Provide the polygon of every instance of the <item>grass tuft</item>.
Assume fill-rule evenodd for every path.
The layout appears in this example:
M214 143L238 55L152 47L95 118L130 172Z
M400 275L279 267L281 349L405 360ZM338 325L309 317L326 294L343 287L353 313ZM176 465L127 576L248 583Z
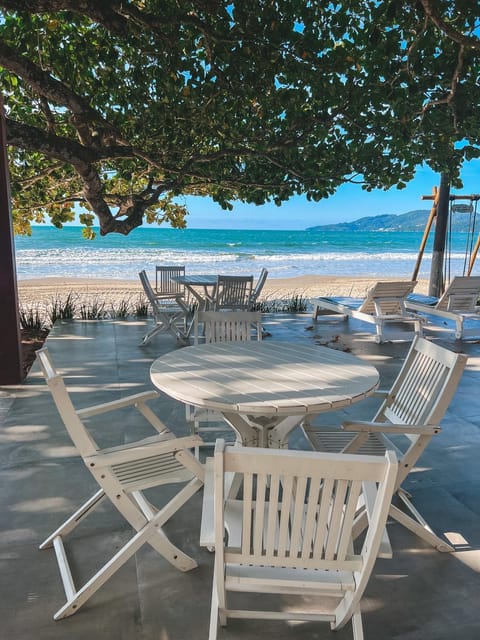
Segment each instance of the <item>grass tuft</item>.
M66 320L78 318L84 320L96 320L135 317L140 318L147 317L150 313L148 300L141 294L134 300L128 297L114 301L97 297L86 296L83 300L78 294L71 292L64 298L57 295L43 304L22 304L19 311L21 328L39 332L52 327L57 320ZM309 300L302 295L295 294L288 298L272 299L263 299L256 304L254 310L264 313L299 313L306 312ZM191 303L190 308L193 315L196 308L196 304Z
M19 320L21 329L29 331L33 335L42 333L46 327L46 321L45 312L40 305L37 304L33 305L21 305L19 312Z

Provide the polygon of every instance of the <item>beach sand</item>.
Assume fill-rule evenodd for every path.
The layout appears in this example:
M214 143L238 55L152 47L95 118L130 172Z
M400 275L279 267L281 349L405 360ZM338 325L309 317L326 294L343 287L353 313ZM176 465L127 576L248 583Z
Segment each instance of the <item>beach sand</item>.
M94 300L108 303L117 303L122 300L127 300L133 301L139 298L142 293L140 281L128 280L50 277L50 278L27 279L18 281L19 300L21 305L42 304L48 304L55 300L65 300L70 293L77 300L82 300L86 302ZM356 277L306 275L286 279L267 278L260 300L266 300L289 299L295 296L301 296L307 298L318 296L341 296L364 297L368 289L380 279L376 277ZM428 280L420 280L414 290L419 293L427 293L428 285ZM402 280L409 278L396 278Z

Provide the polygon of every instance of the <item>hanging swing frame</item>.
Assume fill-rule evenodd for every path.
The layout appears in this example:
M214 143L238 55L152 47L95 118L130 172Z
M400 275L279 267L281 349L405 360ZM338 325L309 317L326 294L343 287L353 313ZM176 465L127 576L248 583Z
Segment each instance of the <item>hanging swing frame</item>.
M466 200L470 202L469 208L471 212L467 241L470 245L470 250L466 247L465 253L464 270L463 275L470 276L472 272L480 247L480 231L474 245L473 240L474 237L477 212L477 206L480 199L480 194L474 194L470 195L449 195L450 204L449 219L450 232L452 215L455 207L455 201ZM434 187L432 196L421 196L421 200L434 200L427 220L412 276L412 280L417 280L421 264L430 232L437 215L440 189ZM468 261L468 268L465 274L467 259ZM447 282L444 281L444 287ZM451 239L451 232L449 236Z

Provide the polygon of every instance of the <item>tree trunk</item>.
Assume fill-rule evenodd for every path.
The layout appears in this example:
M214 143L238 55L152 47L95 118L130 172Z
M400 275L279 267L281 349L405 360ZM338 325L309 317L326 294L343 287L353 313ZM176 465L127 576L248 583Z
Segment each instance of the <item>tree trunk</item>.
M447 229L449 216L450 184L449 178L447 174L441 174L440 188L439 193L433 249L429 287L429 295L437 297L440 297L444 290L443 271Z

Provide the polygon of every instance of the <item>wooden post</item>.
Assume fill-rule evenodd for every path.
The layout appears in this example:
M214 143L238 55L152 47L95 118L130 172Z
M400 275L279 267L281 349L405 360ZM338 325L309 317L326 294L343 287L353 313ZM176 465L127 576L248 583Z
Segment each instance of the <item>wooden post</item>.
M416 262L412 276L412 281L416 281L418 275L425 249L428 238L433 222L437 214L438 198L438 190L435 186L432 195L434 201L427 221Z
M9 176L6 137L6 128L2 96L0 94L0 298L1 302L0 321L0 385L19 384L23 379L19 317L13 230L10 200Z
M467 275L470 276L472 272L478 252L480 248L480 233L478 236L470 258Z
M443 278L443 270L445 249L447 228L449 216L450 188L450 182L447 174L442 173L441 176L437 210L436 222L432 258L429 287L429 295L437 297L440 297L443 292L444 285Z

